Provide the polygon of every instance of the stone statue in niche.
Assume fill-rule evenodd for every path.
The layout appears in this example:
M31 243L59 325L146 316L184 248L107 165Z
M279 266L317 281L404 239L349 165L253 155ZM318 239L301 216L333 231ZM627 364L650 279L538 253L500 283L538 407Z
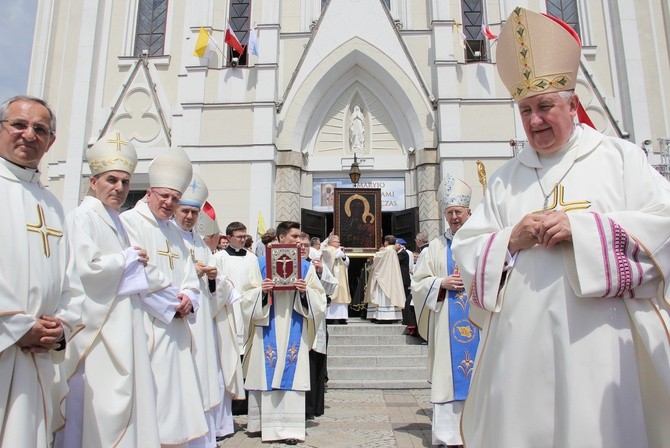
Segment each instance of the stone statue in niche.
M360 150L364 150L365 146L365 128L364 117L359 106L355 106L350 119L349 134L350 147L352 151Z

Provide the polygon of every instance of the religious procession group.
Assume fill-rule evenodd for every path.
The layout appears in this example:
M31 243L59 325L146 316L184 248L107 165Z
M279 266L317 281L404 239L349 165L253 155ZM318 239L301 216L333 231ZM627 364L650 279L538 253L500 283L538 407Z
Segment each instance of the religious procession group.
M89 196L66 219L56 198L39 182L38 164L55 139L56 118L46 103L36 98L16 97L0 105L0 191L10 213L0 224L5 250L0 258L0 447L106 447L209 446L232 431L231 402L248 392L248 432L260 432L263 441L305 441L305 416L315 411L310 376L319 371L317 353L323 351L327 296L336 294L338 280L326 263L309 260L309 238L292 222L280 223L275 232L280 243L300 243L303 253L301 275L290 290L278 290L266 275L267 261L242 250L247 229L235 222L226 230L231 246L214 254L219 229L202 209L208 191L181 148L155 158L149 169L150 187L134 208L119 215L137 159L131 144L114 132L91 147L86 155L92 173ZM440 188L440 206L449 226L444 235L432 240L417 261L410 286L420 334L428 340L434 444L488 448L503 447L670 447L670 380L670 184L655 171L637 145L602 134L575 120L581 107L574 89L582 44L564 23L519 7L505 22L498 44L498 72L518 106L529 146L490 177L483 201L471 212L467 185L447 174ZM344 264L347 255L332 256Z

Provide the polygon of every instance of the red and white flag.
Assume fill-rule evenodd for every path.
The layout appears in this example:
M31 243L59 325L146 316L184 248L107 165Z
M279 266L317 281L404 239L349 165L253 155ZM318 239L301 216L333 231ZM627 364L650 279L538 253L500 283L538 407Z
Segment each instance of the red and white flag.
M242 54L244 52L244 48L236 36L229 23L225 33L225 43L235 50L238 54Z
M481 32L483 36L487 39L492 42L495 42L498 38L499 36L492 33L490 29L486 24L482 23L481 28Z

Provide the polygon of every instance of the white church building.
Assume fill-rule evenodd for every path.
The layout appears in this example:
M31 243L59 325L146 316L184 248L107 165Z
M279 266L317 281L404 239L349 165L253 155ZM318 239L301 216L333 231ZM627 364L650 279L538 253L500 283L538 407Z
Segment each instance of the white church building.
M148 186L147 167L153 158L175 147L183 147L210 188L210 201L223 228L229 221L243 221L254 236L259 213L270 227L281 220L299 220L313 235L324 236L332 226L332 188L352 186L348 174L355 156L362 175L357 187L382 187L383 232L405 237L411 248L414 234L423 229L432 238L444 230L435 195L441 176L448 171L473 186L473 207L482 196L476 162L481 160L489 175L523 148L525 136L515 105L496 73L496 43L482 35L482 24L495 35L516 5L552 14L569 23L579 34L583 47L577 92L598 130L629 139L647 152L651 163L667 174L670 142L670 4L665 0L488 0L43 0L39 2L28 93L48 100L58 117L57 141L43 160L44 180L69 210L77 206L86 191L88 168L83 159L85 149L110 130L117 129L134 142L140 161L132 182L133 202ZM258 39L257 51L234 52L223 40L229 26L245 46L253 33ZM204 57L193 55L201 26L212 36Z

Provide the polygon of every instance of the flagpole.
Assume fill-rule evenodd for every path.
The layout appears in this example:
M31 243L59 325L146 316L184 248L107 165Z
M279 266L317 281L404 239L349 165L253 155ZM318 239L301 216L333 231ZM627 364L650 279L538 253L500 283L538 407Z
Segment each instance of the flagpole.
M219 51L220 51L223 57L224 53L222 49L221 49L216 41L211 34L210 34L208 30L207 33L209 36L210 40Z

